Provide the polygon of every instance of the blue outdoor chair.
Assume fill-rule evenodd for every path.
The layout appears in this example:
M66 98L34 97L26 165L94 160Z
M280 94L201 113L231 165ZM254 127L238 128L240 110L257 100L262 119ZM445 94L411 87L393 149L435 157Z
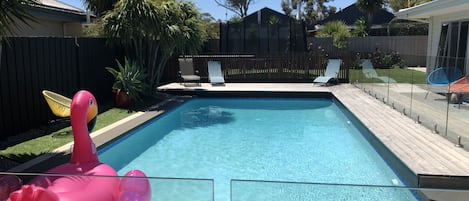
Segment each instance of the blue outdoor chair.
M426 99L427 97L429 92L431 91L439 93L449 93L449 88L448 90L449 85L463 76L461 71L459 68L455 67L439 67L428 74L427 79L427 92L425 96ZM432 90L429 89L432 88Z

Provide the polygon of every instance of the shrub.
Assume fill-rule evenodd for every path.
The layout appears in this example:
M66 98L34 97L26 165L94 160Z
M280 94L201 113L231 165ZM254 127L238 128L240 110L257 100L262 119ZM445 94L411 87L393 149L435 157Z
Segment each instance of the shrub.
M372 60L373 66L376 68L381 68L385 69L394 68L402 68L406 67L404 61L400 56L398 52L394 51L390 53L383 53L378 49L373 53Z

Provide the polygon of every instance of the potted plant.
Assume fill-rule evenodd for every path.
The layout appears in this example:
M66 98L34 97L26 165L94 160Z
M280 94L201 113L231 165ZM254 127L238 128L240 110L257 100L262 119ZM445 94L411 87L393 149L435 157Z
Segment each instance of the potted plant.
M130 61L126 57L123 65L116 59L118 69L107 67L106 66L106 70L111 73L115 77L115 81L112 88L115 104L118 107L128 107L134 101L140 101L141 99L140 94L146 90L148 84L144 83L145 78L146 80L147 75L144 69L139 66L136 62Z

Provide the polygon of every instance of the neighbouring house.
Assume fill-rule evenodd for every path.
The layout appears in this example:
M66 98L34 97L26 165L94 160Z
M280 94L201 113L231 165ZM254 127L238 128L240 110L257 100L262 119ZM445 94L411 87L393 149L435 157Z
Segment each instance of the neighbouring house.
M245 17L239 22L228 22L220 25L220 52L225 53L237 54L241 53L246 54L263 54L299 52L306 51L306 36L305 25L303 21L299 21L291 17L278 12L269 8L265 7Z
M64 3L56 0L38 0L38 4L27 7L27 11L31 13L36 18L37 22L30 22L29 26L21 22L18 22L19 27L16 31L15 36L26 37L46 37L44 36L66 37L83 36L83 27L89 22L90 14L83 10Z
M424 22L429 24L427 54L427 73L436 67L445 66L456 66L465 74L469 74L468 63L469 50L468 52L469 18L469 1L465 0L436 0L413 7L401 10L395 14L397 18Z
M351 4L351 5L341 10L336 13L329 16L323 20L319 21L314 27L309 27L308 30L309 33L313 33L324 26L328 22L337 21L341 21L345 23L349 29L354 29L354 23L358 20L362 19L367 20L368 16L365 12L361 11L355 4ZM371 36L378 36L389 35L389 28L390 24L394 17L394 15L385 9L380 9L373 15L373 19L370 33L367 33Z

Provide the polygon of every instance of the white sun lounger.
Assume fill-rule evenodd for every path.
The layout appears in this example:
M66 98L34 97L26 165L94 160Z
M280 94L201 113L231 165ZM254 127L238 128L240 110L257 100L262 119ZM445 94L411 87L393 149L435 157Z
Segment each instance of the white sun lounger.
M385 76L379 76L374 68L372 63L371 60L367 59L364 59L362 62L362 71L366 78L375 78L380 80L384 83L395 83L397 82L393 79L389 77Z
M225 81L221 70L221 65L220 61L208 61L208 68L209 80L212 85L224 85Z
M335 80L336 80L340 69L341 61L342 63L341 59L329 59L328 62L324 76L320 76L314 79L313 83L319 83L328 84L330 81Z

